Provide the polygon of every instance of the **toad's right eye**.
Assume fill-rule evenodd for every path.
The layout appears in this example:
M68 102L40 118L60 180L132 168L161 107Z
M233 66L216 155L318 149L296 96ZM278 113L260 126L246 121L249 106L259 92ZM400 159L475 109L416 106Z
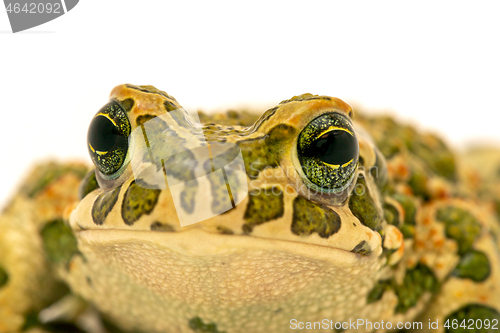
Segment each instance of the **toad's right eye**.
M357 138L350 120L345 116L335 112L331 112L323 115L315 119L308 124L301 133L298 140L297 150L299 159L304 173L308 180L306 184L311 188L327 194L343 192L352 182L358 165L359 153L359 147Z
M114 176L118 172L115 178L119 175L119 171L123 169L128 149L128 140L131 130L130 123L125 111L117 101L111 101L98 111L91 122L89 127L87 140L89 153L92 160L97 169L103 174L107 176Z

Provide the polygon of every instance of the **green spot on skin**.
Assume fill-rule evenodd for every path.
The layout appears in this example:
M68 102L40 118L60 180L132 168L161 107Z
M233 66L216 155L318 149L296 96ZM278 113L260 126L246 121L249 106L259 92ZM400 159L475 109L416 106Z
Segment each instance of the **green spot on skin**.
M205 324L203 322L201 318L199 317L195 317L190 320L189 321L189 327L196 333L226 333L221 331L217 330L217 325L213 323Z
M445 224L446 237L453 239L457 242L459 250L459 254L462 255L467 251L471 249L475 239L478 237L481 231L481 225L473 215L467 211L453 206L446 206L439 209L436 214L436 218Z
M277 167L278 164L274 155L268 155L268 151L264 145L253 145L255 142L247 144L245 143L239 143L239 145L242 149L242 155L245 165L246 172L250 179L256 179L259 175L262 170L268 167ZM264 141L263 139L258 141Z
M114 188L115 189L101 193L97 198L93 205L92 210L92 217L94 222L98 225L102 225L106 218L113 208L118 198L119 193L121 187Z
M398 193L393 195L393 199L394 199L400 203L404 209L405 215L404 223L406 224L415 225L416 206L415 205L413 200L408 196L403 194Z
M281 101L279 104L285 104L294 101L300 101L312 99L316 97L316 98L321 96L317 95L314 95L309 93L307 93L303 94L294 96L291 98L290 99ZM325 98L326 99L327 99L326 95Z
M131 111L131 110L134 105L134 100L131 98L129 98L122 101L119 101L119 103L127 113Z
M385 203L384 206L384 216L386 221L390 224L397 226L399 226L401 222L400 219L399 212L393 205Z
M327 207L312 202L301 196L299 196L294 199L293 206L293 219L291 227L292 232L297 235L309 235L315 232L319 234L322 238L327 238L336 233L337 233L341 226L341 220L339 215L334 211Z
M231 235L235 233L231 230L231 229L224 226L217 226L217 230L220 234Z
M415 233L415 225L416 207L414 202L409 196L399 193L395 193L392 197L401 204L405 213L403 224L400 229L405 239L413 238Z
M403 238L406 239L414 238L415 232L415 227L414 225L404 224L400 229L403 235Z
M490 264L488 258L485 253L478 251L474 250L470 250L463 254L460 261L453 272L453 276L454 275L461 278L467 278L472 280L476 282L481 282L487 279L490 274Z
M26 315L24 323L21 329L22 333L23 332L31 328L38 326L40 323L38 319L38 313L34 312L31 312Z
M373 230L378 230L382 221L382 217L380 214L376 204L369 192L365 179L363 177L359 177L349 200L349 207L354 216L356 216L362 224L367 226Z
M82 181L79 188L78 194L80 199L82 199L88 194L99 187L95 174L95 170L89 171Z
M357 245L355 247L351 252L359 254L365 255L371 252L371 249L369 245L366 241L362 241Z
M275 186L267 189L258 189L249 192L249 201L244 215L245 223L242 228L244 233L247 234L251 233L254 227L269 221L282 217L284 212L284 201L282 189L279 187Z
M8 279L9 281L9 276L7 272L4 268L0 266L0 288L2 288L6 283L7 285Z
M162 190L154 189L149 189L140 187L134 180L130 185L126 192L124 196L122 207L122 216L124 221L127 225L131 225L138 220L141 216L146 214L150 214L156 205L160 194Z
M496 310L490 307L478 304L469 304L459 309L453 313L442 322L446 323L448 320L449 327L445 328L445 333L485 333L498 331L498 326L500 323L500 313ZM453 328L452 323L455 319L458 323L457 328ZM459 325L465 320L465 328ZM496 329L492 329L496 322ZM472 322L471 329L468 328ZM481 329L476 327L481 326Z
M422 295L426 292L436 293L439 288L439 282L431 270L426 266L422 264L418 264L415 268L407 271L402 284L394 286L398 299L398 303L396 307L396 313L405 313L410 308L415 306Z
M146 122L156 117L155 115L145 114L143 115L141 115L136 118L136 124L138 127L142 125ZM146 138L145 138L146 140L148 139Z
M167 112L173 111L178 109L181 107L170 101L165 101L164 104L164 106Z
M278 166L278 162L285 150L288 142L293 139L296 132L296 129L290 126L283 124L275 126L264 138L253 140L237 142L241 149L242 156L245 164L245 169L250 179L256 179L262 170L269 167L273 168Z
M156 221L151 224L150 229L153 231L174 232L175 231L174 227L169 224Z
M406 143L409 149L419 157L426 163L428 167L438 175L443 177L451 181L456 181L456 169L454 157L452 153L440 138L431 134L418 135L413 128L412 130L416 134L412 136L411 134L407 137ZM419 138L416 141L415 138Z
M45 251L50 261L57 264L68 264L73 255L78 254L77 242L70 228L61 220L55 220L45 225L41 232L43 242Z
M381 299L385 291L391 289L392 284L392 280L380 280L369 293L367 298L367 302L368 304L372 303Z
M410 179L409 178L408 184L411 188L414 194L423 198L425 199L423 200L428 200L430 196L427 187L427 183L428 177L426 173L420 168L413 168Z
M397 225L395 221L396 221L394 213L389 209L384 207L384 217L387 222L388 223L394 225L396 224Z

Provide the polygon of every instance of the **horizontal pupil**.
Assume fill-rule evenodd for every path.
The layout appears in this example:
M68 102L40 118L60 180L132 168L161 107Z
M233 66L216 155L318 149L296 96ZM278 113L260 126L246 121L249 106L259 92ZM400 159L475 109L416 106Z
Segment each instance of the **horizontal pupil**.
M103 116L96 116L92 121L89 127L88 136L88 141L90 144L96 151L107 152L114 149L117 145L121 145L126 144L126 140L123 135L119 132L118 128L107 118Z
M353 159L357 158L359 149L357 139L346 131L334 130L323 135L311 144L309 148L302 154L306 157L315 157L324 162L333 165L341 165L346 163Z

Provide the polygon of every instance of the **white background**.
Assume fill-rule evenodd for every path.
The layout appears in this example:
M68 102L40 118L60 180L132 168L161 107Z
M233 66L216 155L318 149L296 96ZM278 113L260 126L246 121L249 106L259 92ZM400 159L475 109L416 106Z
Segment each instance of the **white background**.
M192 2L166 1L82 0L72 11L55 20L21 33L11 34L6 12L0 7L0 28L1 166L0 205L4 203L9 193L34 161L50 157L88 159L86 148L87 127L94 113L105 103L112 88L119 83L152 84L176 97L185 108L211 110L253 105L264 109L292 96L306 92L335 96L377 111L391 111L423 128L441 133L456 149L472 142L500 142L499 124L500 102L500 7L497 1L466 2L452 1L355 1L263 2L215 1Z

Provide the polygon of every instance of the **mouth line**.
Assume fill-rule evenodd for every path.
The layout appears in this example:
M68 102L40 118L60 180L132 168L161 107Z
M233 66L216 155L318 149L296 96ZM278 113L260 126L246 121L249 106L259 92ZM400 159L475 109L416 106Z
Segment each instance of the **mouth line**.
M201 229L192 229L181 231L132 230L122 229L88 229L82 228L79 230L72 230L80 237L89 241L93 240L99 242L114 242L133 241L143 243L147 242L162 245L168 248L173 249L179 246L183 248L191 246L197 248L206 248L206 251L200 251L200 255L206 254L211 252L210 246L217 248L224 248L233 250L244 249L258 249L269 250L275 248L280 248L285 249L289 252L298 252L303 256L316 256L325 257L326 260L335 260L336 257L342 257L342 264L353 263L373 257L373 252L367 253L355 253L349 250L331 246L309 243L300 241L235 234L229 235L214 233ZM197 238L200 241L194 242Z

